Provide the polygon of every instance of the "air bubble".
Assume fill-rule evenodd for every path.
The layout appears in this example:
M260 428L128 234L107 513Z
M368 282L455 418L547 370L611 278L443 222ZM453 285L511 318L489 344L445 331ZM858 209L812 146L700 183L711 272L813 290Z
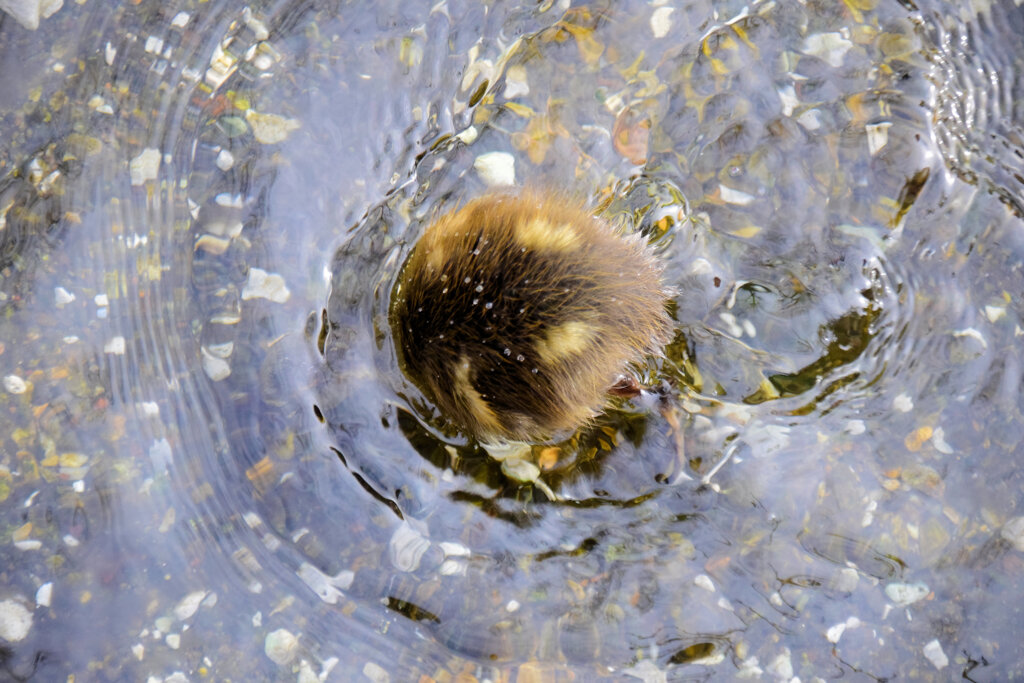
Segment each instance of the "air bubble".
M521 362L525 360L525 358L522 354L518 354L516 358L517 361Z
M511 356L511 349L509 348L505 348L503 352L505 356Z
M467 276L466 278L465 276L464 282L465 284L469 284L471 281L471 277Z
M484 304L485 309L490 310L492 309L494 305L493 302L488 302Z
M476 286L475 291L479 293L483 291L483 286L481 285L477 285L477 288Z
M474 298L472 301L472 305L477 305L479 301L479 299L478 298Z

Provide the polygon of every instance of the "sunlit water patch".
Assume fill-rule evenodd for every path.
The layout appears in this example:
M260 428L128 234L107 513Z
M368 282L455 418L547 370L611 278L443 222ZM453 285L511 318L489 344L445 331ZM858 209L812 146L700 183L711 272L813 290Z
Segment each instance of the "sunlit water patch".
M1024 525L1019 498L1022 267L1019 7L1009 2L957 9L891 4L502 4L224 3L69 4L30 32L8 17L1 26L4 150L0 155L0 252L3 547L2 665L12 677L187 680L228 677L337 680L678 678L957 677L999 681L1022 673L1016 652ZM522 186L562 188L608 220L644 234L665 262L676 330L665 357L640 370L654 398L619 402L568 440L535 448L538 481L513 479L473 441L455 431L398 369L387 313L397 270L432 217L511 179Z

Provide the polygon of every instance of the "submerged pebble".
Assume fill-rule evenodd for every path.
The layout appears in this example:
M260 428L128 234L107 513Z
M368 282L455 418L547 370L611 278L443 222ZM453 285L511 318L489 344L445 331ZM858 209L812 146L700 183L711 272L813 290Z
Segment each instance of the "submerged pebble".
M10 643L19 642L25 638L31 629L33 622L33 615L20 601L12 599L0 600L0 638Z
M298 648L298 640L296 636L286 629L278 629L266 635L265 639L264 650L267 657L277 664L282 666L288 664L294 657Z

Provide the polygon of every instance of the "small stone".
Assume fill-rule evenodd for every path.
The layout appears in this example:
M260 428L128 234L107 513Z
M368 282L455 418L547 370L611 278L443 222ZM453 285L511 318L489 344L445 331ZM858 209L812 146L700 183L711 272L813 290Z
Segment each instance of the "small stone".
M3 380L3 386L8 393L15 394L24 394L27 390L27 384L23 379L16 375L6 375Z
M175 650L179 649L180 645L180 638L181 638L179 634L168 634L165 639L166 644L172 649Z
M68 292L65 288L59 286L54 288L55 299L55 303L58 308L60 308L74 301L76 297L73 293Z
M515 185L515 160L512 154L504 152L489 152L478 156L474 162L474 168L487 186L492 187Z
M838 576L835 582L834 589L839 592L850 593L854 591L857 587L859 582L859 576L857 570L850 567L846 567L839 571Z
M4 11L25 28L29 30L38 30L40 20L49 17L63 6L63 0L0 0L0 10Z
M652 31L655 38L662 38L666 36L670 30L673 22L671 16L674 11L674 7L658 7L652 14L650 21Z
M263 298L276 303L284 303L289 299L290 293L282 276L275 273L270 273L258 268L249 268L248 279L242 291L242 300L248 300L259 298Z
M189 594L182 599L174 609L175 615L179 621L183 621L194 615L202 601L207 596L207 591L196 591Z
M232 168L235 160L231 152L223 148L218 154L215 163L222 171L226 171Z
M945 654L939 641L935 639L926 644L923 649L923 654L939 671L949 664L948 658Z
M908 412L913 409L913 401L910 396L904 393L902 393L893 399L893 406L895 410L902 412Z
M715 592L715 588L712 579L703 573L694 578L694 584L699 587L709 592Z
M374 683L390 683L390 676L384 668L373 662L367 662L364 666L362 672L368 679Z
M19 601L11 599L0 601L0 638L10 643L20 642L27 636L32 626L33 617L30 611Z
M1009 519L1003 526L1000 533L1003 538L1012 544L1015 549L1020 552L1024 552L1024 516L1019 516Z
M116 336L107 341L104 346L104 352L108 354L119 355L124 355L126 351L126 339L122 336Z
M132 653L136 658L137 660L142 661L144 657L145 649L143 643L136 643L130 647Z
M789 681L793 676L793 668L791 660L791 651L787 648L783 648L782 654L780 654L767 665L766 670L769 674L780 680Z
M400 571L411 572L417 569L424 554L430 546L430 541L407 522L403 521L396 529L389 542L389 556L394 567Z
M288 664L295 656L298 646L298 640L295 635L286 629L278 629L268 634L265 638L265 655L277 664L282 666Z
M318 675L307 660L303 659L300 663L299 667L299 671L297 679L297 683L320 683L320 679Z
M52 597L53 586L52 582L48 582L38 587L35 598L37 606L49 607L51 603Z
M887 121L875 124L870 124L865 126L869 151L869 153L873 156L887 144L888 140L888 130L893 124Z
M147 180L155 180L158 176L158 172L161 161L161 155L158 149L152 148L146 148L136 157L131 160L129 167L132 185L136 186L144 184Z
M1006 315L1006 306L995 306L987 305L984 309L985 315L990 323L995 323Z
M842 66L847 51L853 47L853 43L838 32L828 32L808 36L804 41L803 52L817 57L827 62L834 68L838 68Z
M230 376L231 372L230 365L226 359L215 356L205 348L201 348L201 358L202 366L205 372L210 379L215 382L220 381Z
M885 593L888 598L898 606L906 607L926 597L931 592L927 585L921 582L911 584L895 582L888 584L885 588Z
M282 142L287 139L291 132L301 127L300 122L294 119L288 119L275 114L262 114L250 109L246 114L245 118L251 127L256 140L262 144L274 144Z

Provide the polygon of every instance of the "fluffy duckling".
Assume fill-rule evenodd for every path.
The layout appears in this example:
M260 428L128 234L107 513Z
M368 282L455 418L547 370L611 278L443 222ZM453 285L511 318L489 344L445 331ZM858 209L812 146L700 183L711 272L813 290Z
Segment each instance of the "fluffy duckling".
M390 320L404 372L452 422L482 442L534 442L566 434L600 412L613 388L622 389L622 377L630 363L660 352L671 334L660 263L640 236L624 236L562 195L528 191L485 195L437 219L424 232L403 267L393 293Z

